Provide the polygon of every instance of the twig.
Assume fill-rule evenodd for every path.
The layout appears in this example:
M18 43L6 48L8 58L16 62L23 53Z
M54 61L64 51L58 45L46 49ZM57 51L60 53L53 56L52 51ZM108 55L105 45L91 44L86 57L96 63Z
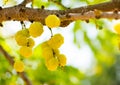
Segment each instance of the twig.
M118 13L116 13L115 15L114 10L118 9L117 10L119 13L120 9L120 0L116 0L116 1L113 2L113 1L102 3L99 4L86 6L72 9L62 10L51 10L39 9L29 8L22 6L18 6L6 8L0 9L0 22L10 20L27 21L25 20L30 21L39 21L43 24L45 24L45 19L48 15L53 14L57 15L61 20L61 26L66 26L73 21L78 20L84 20L88 19L87 20L91 18L96 18L96 16L94 12L94 10L99 10L103 12L100 14L100 18L115 18L119 19L120 18L120 14ZM106 12L114 12L110 14ZM31 0L25 0L26 2Z
M0 46L0 52L2 53L12 66L13 66L14 62L15 61L11 58L13 57L11 56L5 51L1 45Z
M11 55L10 55L5 51L1 45L0 46L0 51L9 62L13 67L14 61ZM26 84L27 85L32 85L31 81L28 79L25 72L20 72L22 73L18 73L22 79L23 79Z

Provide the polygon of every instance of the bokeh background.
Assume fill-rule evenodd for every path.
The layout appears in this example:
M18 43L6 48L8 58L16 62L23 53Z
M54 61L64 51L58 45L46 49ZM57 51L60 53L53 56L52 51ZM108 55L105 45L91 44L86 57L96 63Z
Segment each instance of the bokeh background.
M35 44L33 56L27 59L20 56L18 49L20 48L15 41L14 36L16 32L22 28L22 27L19 21L6 21L2 23L4 27L0 27L0 43L9 54L13 56L14 59L18 58L23 60L25 64L25 71L30 79L32 81L33 85L120 85L120 50L119 35L115 33L114 28L115 24L120 22L119 20L99 19L90 19L88 23L84 21L80 20L73 22L69 25L66 27L59 27L55 29L53 29L53 34L60 33L64 36L65 41L63 45L62 45L60 49L61 53L65 54L67 58L67 64L66 66L55 71L48 71L45 65L44 59L41 54L41 43L49 39L51 35L49 30L45 25L44 28L44 33L39 38L35 38L36 46ZM33 4L32 6L35 8L41 8L44 4L45 8L45 9L49 9L52 10L54 9L59 10L64 10L68 8L74 8L82 6L91 5L109 1L111 0L33 0ZM25 84L23 80L18 76L16 72L3 55L0 52L0 85L23 85ZM10 7L18 4L22 2L24 0L1 0L0 2L0 6L4 7ZM29 28L30 22L26 21L24 21L24 22L27 28L28 26ZM26 6L31 7L31 4L31 3Z

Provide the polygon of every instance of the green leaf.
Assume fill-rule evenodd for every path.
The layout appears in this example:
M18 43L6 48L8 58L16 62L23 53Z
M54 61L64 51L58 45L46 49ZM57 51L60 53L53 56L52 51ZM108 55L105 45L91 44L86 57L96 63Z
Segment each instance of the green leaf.
M97 4L110 1L111 0L86 0L89 5Z
M48 5L48 1L44 0L33 0L32 4L33 6L34 8L34 6L40 8L42 7L40 6L47 6Z
M42 56L41 51L42 51L40 43L36 48L34 48L33 56L37 58L40 58Z

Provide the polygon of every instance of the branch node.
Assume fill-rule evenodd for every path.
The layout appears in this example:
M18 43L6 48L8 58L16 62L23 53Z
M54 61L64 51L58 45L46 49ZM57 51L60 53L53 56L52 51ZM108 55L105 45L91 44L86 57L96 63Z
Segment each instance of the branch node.
M24 8L20 8L19 12L20 11L21 12L25 12L25 9Z
M66 13L66 18L71 18L71 15L67 14Z
M98 19L101 17L102 11L100 10L94 9L95 18Z
M89 24L89 20L85 20L87 24L88 22Z
M44 9L45 8L43 4L41 7L41 9Z
M113 12L116 14L118 14L119 11L116 7Z
M2 7L0 7L0 10L2 10Z

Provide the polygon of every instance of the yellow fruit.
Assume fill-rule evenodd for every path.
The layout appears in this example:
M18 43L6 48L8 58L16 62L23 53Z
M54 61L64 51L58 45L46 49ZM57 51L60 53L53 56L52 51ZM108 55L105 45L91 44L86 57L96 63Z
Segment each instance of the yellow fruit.
M55 71L57 68L59 64L57 59L54 57L48 60L46 60L46 65L48 69L48 70L52 71Z
M53 52L53 51L50 47L46 47L42 49L42 54L45 59L48 60L53 57L54 57Z
M26 46L29 47L33 47L35 44L34 40L32 38L28 38L27 41L28 39L27 44Z
M36 37L40 36L43 32L43 25L39 22L34 22L30 25L29 32L31 36Z
M27 37L31 36L29 34L29 33L28 29L23 29L19 31L15 34L15 38L16 37L20 35Z
M27 37L23 36L24 35L20 35L16 37L15 38L15 39L18 45L23 46L27 45L27 40L28 42Z
M60 19L55 15L49 15L45 18L45 22L46 26L50 27L48 28L53 28L61 26L60 25Z
M23 29L19 31L15 34L15 39L18 45L23 46L27 44L27 38L30 36L29 33L28 29Z
M120 23L118 23L114 26L114 30L119 34L120 34Z
M20 48L20 54L23 56L27 58L31 56L32 54L32 48L31 47L23 46Z
M43 42L41 45L41 48L44 49L45 47L49 47L48 43L47 42Z
M54 56L58 56L60 53L59 49L53 49L53 50L54 53L52 53L56 55Z
M62 35L61 34L57 34L55 35L48 41L48 45L52 48L54 49L58 48L64 43L64 39Z
M60 66L65 66L66 64L66 56L62 54L61 54L57 56L59 63Z
M19 72L23 72L24 70L24 63L21 61L15 61L14 66L13 66L16 71Z

